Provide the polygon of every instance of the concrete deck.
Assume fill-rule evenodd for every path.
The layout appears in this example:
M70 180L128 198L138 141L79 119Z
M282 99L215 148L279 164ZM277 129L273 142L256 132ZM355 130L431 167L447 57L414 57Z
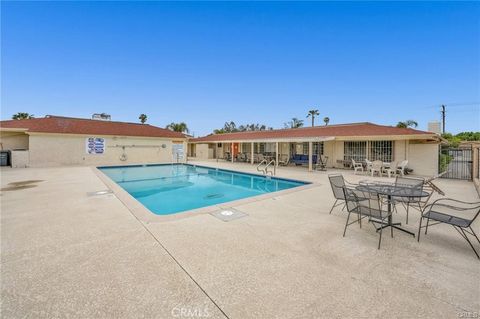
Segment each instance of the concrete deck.
M234 209L247 213L247 217L225 223L205 212L184 217L142 221L114 194L89 197L86 193L109 188L89 166L35 169L1 169L2 189L12 182L39 180L31 188L1 191L1 314L3 318L33 317L120 318L142 317L153 318L346 318L412 318L416 317L449 318L480 313L480 263L464 240L450 227L443 225L432 227L419 244L413 237L396 231L393 239L385 232L381 250L377 250L378 236L370 225L364 224L362 230L353 224L342 238L346 214L338 209L328 215L333 199L326 175L335 171L309 173L299 168L279 168L277 176L313 181L314 187L260 200L235 204ZM478 199L473 183L442 179L437 182L450 197L473 201ZM201 164L252 172L252 165L209 162L197 162ZM419 213L413 210L407 228L416 232ZM366 179L347 171L341 171L351 181ZM393 216L396 221L405 222L404 210Z

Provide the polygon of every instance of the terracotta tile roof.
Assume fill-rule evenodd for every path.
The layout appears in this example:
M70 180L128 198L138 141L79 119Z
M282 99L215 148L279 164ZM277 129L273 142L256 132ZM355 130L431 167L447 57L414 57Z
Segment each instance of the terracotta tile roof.
M185 138L184 134L146 124L111 121L106 121L65 117L55 116L46 116L48 117L20 120L12 120L0 121L0 128L25 129L29 132L54 133L73 134L103 135L126 136L158 137L175 138Z
M322 137L335 137L358 136L372 136L427 135L426 137L432 137L434 133L407 128L401 128L379 125L367 122L359 123L332 125L326 126L306 127L295 129L286 129L259 131L252 131L221 134L214 134L190 140L192 142L204 142L252 140L273 139L292 139L299 138Z

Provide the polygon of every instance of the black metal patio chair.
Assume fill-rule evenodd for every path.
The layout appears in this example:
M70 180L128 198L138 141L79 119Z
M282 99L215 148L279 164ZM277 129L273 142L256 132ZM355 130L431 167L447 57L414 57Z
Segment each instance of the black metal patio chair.
M345 207L345 199L343 187L347 186L347 184L350 186L356 186L356 184L352 183L349 182L345 180L342 174L329 174L328 176L332 190L335 200L334 204L333 204L329 214L331 214L334 208L339 206L343 204L342 211Z
M348 215L343 235L345 237L347 227L352 224L358 221L361 228L361 220L366 217L374 226L376 231L379 232L379 236L378 249L380 249L383 229L392 213L382 209L383 205L380 196L375 193L369 193L360 191L355 188L346 187L343 188ZM357 214L357 221L349 222L350 216L352 213ZM391 235L393 238L393 227L390 227L391 231ZM380 227L376 228L375 223L380 224Z
M427 233L429 225L430 226L436 225L441 223L451 225L468 243L476 255L479 260L480 257L477 251L467 235L468 234L475 237L480 245L480 241L478 237L471 226L480 213L480 202L466 202L448 198L443 198L435 201L433 203L426 206L424 211L420 220L417 240L420 241L420 236L421 228L425 228L425 236ZM422 222L425 217L427 220L427 224L422 227ZM430 225L430 220L434 221L434 223Z
M395 197L392 204L401 203L405 207L406 211L406 224L408 224L409 216L409 209L411 206L417 208L421 213L426 205L434 192L431 190L428 197L413 197L409 196L401 197ZM401 187L406 187L413 188L414 192L418 191L420 192L424 190L425 179L421 178L405 177L401 176L397 176L395 181L395 185Z

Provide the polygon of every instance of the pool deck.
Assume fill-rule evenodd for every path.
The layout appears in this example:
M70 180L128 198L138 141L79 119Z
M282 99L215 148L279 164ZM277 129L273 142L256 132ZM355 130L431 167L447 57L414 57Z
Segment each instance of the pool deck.
M387 231L383 236L381 249L377 250L378 236L372 226L365 223L361 229L354 224L348 228L346 237L342 237L346 214L338 208L329 216L333 199L327 175L336 172L342 172L350 182L370 178L342 170L309 173L299 168L279 168L276 176L314 182L311 186L304 189L233 204L234 208L249 215L226 223L204 211L172 218L143 220L122 193L91 196L87 193L108 189L111 185L99 176L96 169L88 167L62 167L55 168L1 169L1 188L9 187L8 183L30 180L41 180L30 187L1 191L1 318L31 317L36 318L66 317L85 318L291 318L455 318L468 315L478 316L480 311L480 263L468 245L454 229L445 225L435 226L418 242L409 235L396 231L392 239ZM450 197L472 201L479 200L472 182L442 179L437 183ZM220 162L196 162L196 164L255 173L255 167L247 164ZM412 209L408 229L417 232L419 213ZM405 222L405 212L400 208L393 220ZM478 221L473 227L480 233Z

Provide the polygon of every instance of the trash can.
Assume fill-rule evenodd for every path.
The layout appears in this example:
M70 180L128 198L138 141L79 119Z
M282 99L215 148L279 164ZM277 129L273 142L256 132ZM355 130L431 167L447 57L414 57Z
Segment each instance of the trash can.
M10 164L10 151L0 151L0 166L9 166Z

